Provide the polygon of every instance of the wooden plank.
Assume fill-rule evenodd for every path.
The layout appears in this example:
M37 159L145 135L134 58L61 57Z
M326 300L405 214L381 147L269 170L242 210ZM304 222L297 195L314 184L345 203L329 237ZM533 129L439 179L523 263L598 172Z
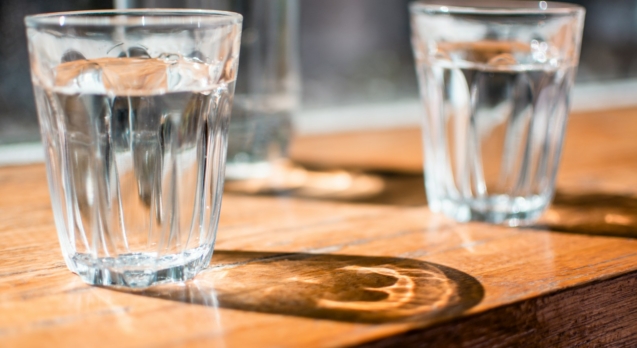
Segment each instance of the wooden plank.
M367 169L416 173L420 164L418 130L387 131L373 156L367 155L350 170L307 171L294 166L295 184L284 189L284 194L241 194L236 192L278 192L283 185L267 190L269 183L235 187L225 194L215 255L209 268L187 284L155 287L142 292L126 292L87 286L66 269L59 250L42 165L0 168L0 346L62 346L123 347L226 346L329 347L366 344L373 346L413 345L432 346L518 346L633 345L637 310L632 294L637 274L637 146L632 136L637 133L636 110L619 110L604 114L594 113L571 117L555 203L539 223L526 229L515 229L476 223L458 224L426 210L421 174L391 175L357 171ZM393 154L407 145L411 154L398 160ZM343 161L355 154L341 151ZM352 152L365 150L350 143ZM312 139L312 145L320 147L321 139ZM337 134L324 141L339 141ZM342 162L324 163L326 168Z
M519 347L569 347L582 346L605 347L637 347L637 299L634 295L634 290L637 285L637 273L633 272L629 274L569 289L537 298L497 308L454 322L453 325L443 324L423 330L413 330L406 333L361 345L361 347L374 348L404 346L433 347L500 347L504 346Z

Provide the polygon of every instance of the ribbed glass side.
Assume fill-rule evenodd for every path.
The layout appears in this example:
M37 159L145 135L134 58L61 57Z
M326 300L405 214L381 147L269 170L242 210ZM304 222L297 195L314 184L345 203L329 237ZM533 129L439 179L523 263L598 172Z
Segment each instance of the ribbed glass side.
M217 86L213 90L173 92L140 96L118 96L84 93L67 94L35 86L43 143L46 151L47 167L53 209L63 253L68 266L90 284L143 287L157 283L190 279L208 264L212 255L221 202L230 105L234 83Z
M504 67L495 65L463 66L442 61L438 64L422 64L419 68L421 91L425 109L423 128L426 185L429 204L432 210L443 212L460 221L474 220L519 225L535 219L546 209L553 195L555 178L561 151L563 135L568 114L568 95L573 78L574 67L556 68L542 65L526 66L509 65Z

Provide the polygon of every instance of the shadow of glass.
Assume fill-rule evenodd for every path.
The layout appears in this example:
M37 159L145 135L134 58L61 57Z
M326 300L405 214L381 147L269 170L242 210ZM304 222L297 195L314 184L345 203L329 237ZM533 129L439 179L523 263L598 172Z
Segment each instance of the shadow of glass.
M212 264L193 281L178 285L160 285L134 294L194 304L256 312L296 316L350 322L375 323L435 319L441 320L463 312L479 303L484 295L484 288L475 278L458 270L440 265L411 259L322 254L249 252L220 250L215 252Z
M375 195L367 198L358 200L352 202L357 202L371 204L377 204L401 206L422 206L427 205L423 174L406 174L382 173L378 176L384 181L384 189Z
M277 166L269 177L241 180L232 180L225 183L225 191L239 194L282 195L301 198L359 203L407 206L418 206L427 204L424 188L424 179L422 174L367 173L354 171L338 170L311 170L285 161Z
M637 238L637 196L612 194L600 192L580 194L565 193L558 191L549 210L537 224L537 228L545 228L558 232L631 238Z

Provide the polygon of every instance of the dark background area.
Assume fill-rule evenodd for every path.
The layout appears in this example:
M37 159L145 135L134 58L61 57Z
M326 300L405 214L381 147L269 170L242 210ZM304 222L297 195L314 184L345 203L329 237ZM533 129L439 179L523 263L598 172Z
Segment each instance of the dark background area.
M332 107L342 105L381 103L405 99L412 100L418 97L409 37L408 0L302 0L299 19L301 70L303 85L302 104L304 108ZM113 8L112 1L84 0L1 0L0 8L0 144L37 141L39 137L29 74L29 68L23 17L28 14L62 11ZM637 0L580 0L567 2L583 5L587 11L580 65L577 82L584 83L637 78Z

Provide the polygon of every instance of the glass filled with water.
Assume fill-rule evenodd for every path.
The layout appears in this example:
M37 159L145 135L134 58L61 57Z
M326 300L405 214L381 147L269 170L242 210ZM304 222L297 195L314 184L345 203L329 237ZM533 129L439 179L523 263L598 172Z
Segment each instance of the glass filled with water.
M133 10L129 11L59 13L30 16L26 18L32 77L46 161L53 212L63 255L69 268L89 284L128 287L145 287L158 283L188 280L207 266L212 256L221 202L229 120L238 64L242 17L238 14L214 11Z
M425 160L425 183L430 210L443 213L459 221L483 221L514 226L532 223L545 211L552 199L569 108L569 95L578 63L585 9L575 5L540 1L427 1L412 3L411 8L412 42L417 68L421 98L424 106L423 137Z
M225 2L227 7L221 8L239 12L244 16L240 64L241 73L237 81L235 98L232 113L232 119L229 130L228 161L226 168L226 180L236 180L266 178L276 175L276 168L286 162L290 142L293 136L293 114L298 110L300 89L299 46L299 13L300 1L292 0L233 0Z
M262 179L275 176L287 164L288 150L294 132L293 115L298 108L300 89L299 44L299 14L301 2L297 0L217 0L195 1L173 0L128 0L115 2L119 8L149 8L158 7L187 8L194 7L237 12L243 16L243 29L239 67L240 73L237 80L228 140L226 171L226 180Z

